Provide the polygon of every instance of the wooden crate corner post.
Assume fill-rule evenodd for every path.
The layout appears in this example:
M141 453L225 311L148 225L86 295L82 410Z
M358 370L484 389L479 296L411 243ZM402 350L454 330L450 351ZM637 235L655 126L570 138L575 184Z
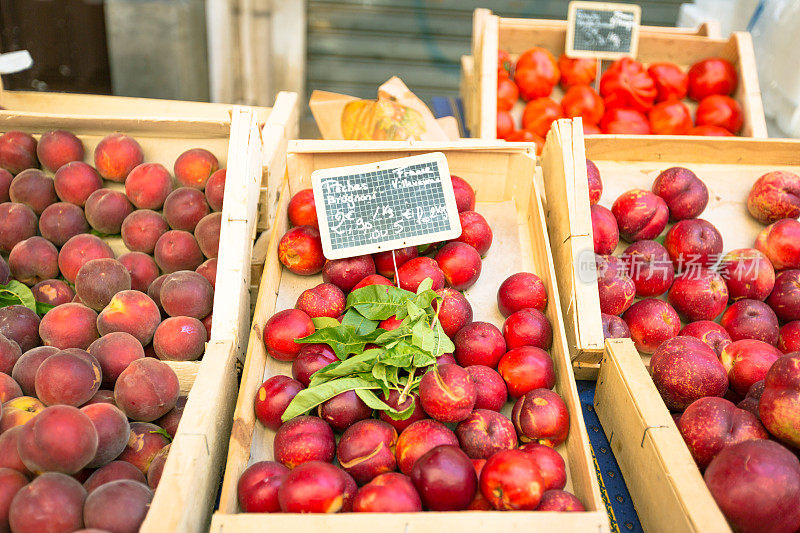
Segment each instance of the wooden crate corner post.
M730 36L731 46L735 47L735 55L738 59L738 68L740 76L740 83L734 95L741 103L745 121L742 131L742 135L757 138L769 138L765 117L752 38L750 32L735 32Z
M498 58L499 18L489 10L480 8L475 10L473 17L473 31L472 54L474 65L472 78L475 89L475 97L471 99L473 108L472 115L478 123L470 125L470 132L472 136L484 139L496 139L497 70L496 66ZM487 66L493 65L494 69Z
M249 328L249 275L259 186L261 182L261 146L256 115L250 108L236 107L232 111L225 195L226 200L223 207L218 269L219 275L214 302L212 334L190 394L157 490L142 528L143 532L200 530L208 525L214 505L214 498L223 467L232 411L237 395L237 376L235 365Z
M551 246L554 256L561 305L572 359L580 364L596 369L603 352L603 335L597 286L591 266L594 262L593 241L585 154L581 120L558 120L548 134L541 160L541 171L547 202L548 228Z

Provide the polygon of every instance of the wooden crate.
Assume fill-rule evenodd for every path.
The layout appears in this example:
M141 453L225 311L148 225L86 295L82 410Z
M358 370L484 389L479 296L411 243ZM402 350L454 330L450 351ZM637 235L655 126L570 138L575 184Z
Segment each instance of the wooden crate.
M466 529L470 531L520 531L524 529L554 529L574 531L608 531L609 524L598 486L568 355L560 310L554 272L541 202L533 180L536 159L526 148L507 143L428 143L332 141L300 141L291 143L287 166L288 175L280 195L279 214L273 227L249 342L242 383L235 411L219 510L212 520L211 531L260 531L265 528L323 530L340 532L378 527L391 532ZM558 375L556 389L563 397L571 414L569 438L559 450L566 458L569 474L568 486L585 504L588 512L559 514L522 512L504 513L418 513L382 516L355 513L325 516L303 516L288 514L263 515L239 513L237 498L237 483L244 469L253 462L272 458L273 432L256 422L253 404L258 387L267 378L278 373L289 375L291 364L277 361L267 356L262 339L264 324L276 310L292 306L300 291L320 282L319 276L301 277L284 270L276 257L278 241L287 228L286 206L292 193L309 186L311 173L316 169L358 164L422 153L441 150L446 154L451 171L468 180L476 190L479 210L493 223L494 243L484 263L483 279L468 291L477 320L488 320L501 325L502 317L496 309L496 290L502 280L513 272L524 270L536 272L543 280L551 300L545 311L554 328L552 355Z
M0 113L1 131L22 130L37 136L50 129L63 128L76 134L83 141L89 164L96 144L107 134L116 131L133 135L143 148L146 162L158 162L170 169L178 155L189 148L202 147L213 152L227 172L222 220L213 327L201 362L167 362L178 374L182 393L188 393L188 401L157 491L142 531L173 531L198 530L207 526L217 493L237 388L236 362L244 355L250 320L249 307L250 258L255 235L259 193L265 172L284 173L283 169L263 169L262 153L270 152L266 160L285 165L285 157L275 157L274 151L285 148L286 127L280 123L289 115L282 110L267 118L262 131L255 111L251 108L231 106L227 118L219 119L136 118L136 106L124 110L129 116L110 116L65 115L43 112L29 113L6 110ZM106 238L117 255L127 251L119 236ZM158 111L144 105L138 115ZM107 187L121 189L121 184L105 183Z
M746 198L753 183L767 171L782 169L800 173L800 141L738 138L711 138L680 136L583 136L578 121L560 121L549 137L543 153L542 164L546 197L554 201L548 203L548 224L555 261L558 266L558 280L568 339L578 376L596 376L604 346L596 279L582 280L575 266L581 259L591 258L593 244L585 161L587 157L597 164L605 187L599 204L609 208L621 193L634 188L649 189L659 172L673 166L685 166L693 170L708 186L710 197L708 206L701 216L714 224L722 234L725 252L738 248L753 247L757 235L764 227L747 213ZM618 254L627 246L623 241L617 248Z
M697 532L702 533L730 532L730 528L707 488L702 476L630 339L609 339L601 365L595 393L594 407L627 485L644 531L671 533Z
M604 351L596 283L577 283L573 268L565 268L558 271L563 308L573 310L567 318L567 336L577 360L576 374L596 373L594 362L600 362L595 407L619 464L645 529L656 531L731 531L714 502L666 407L651 380L646 368L649 358L638 353L630 340L608 340ZM585 138L585 155L579 126L572 131L573 162L560 175L554 171L559 154L568 159L568 150L546 152L543 156L548 199L566 195L567 201L548 203L551 241L556 264L571 265L581 250L592 249L591 224L584 157L592 158L604 178L604 189L600 204L609 207L620 193L633 188L649 188L660 171L675 165L691 168L708 185L710 201L701 217L713 223L723 235L724 251L753 246L756 236L765 227L748 214L746 198L755 180L768 171L785 170L800 173L800 141L775 139L711 138L627 136L594 136Z
M497 59L498 49L506 50L514 58L532 46L546 47L556 58L564 52L567 22L562 20L548 20L505 18L494 15L488 9L476 9L474 14L472 51L473 67L471 81L462 84L462 97L464 101L467 124L472 136L487 139L496 139ZM721 57L733 62L739 73L739 85L733 97L741 104L744 116L742 136L766 138L767 132L751 38L747 32L734 32L729 39L720 39L718 25L707 23L695 29L653 27L643 26L640 32L637 59L645 64L662 61L672 62L686 69L699 60L711 57ZM555 99L559 102L562 92L559 86L554 91Z

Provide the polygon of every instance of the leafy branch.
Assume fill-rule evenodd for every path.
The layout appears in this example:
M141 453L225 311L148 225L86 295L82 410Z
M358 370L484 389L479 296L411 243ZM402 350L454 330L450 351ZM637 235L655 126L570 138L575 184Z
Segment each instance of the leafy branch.
M403 412L393 408L378 397L377 390L387 396L392 389L400 392L400 405L404 402L407 396L417 390L425 370L435 364L437 357L453 351L455 347L444 331L438 319L441 297L432 290L432 279L426 278L415 293L387 285L371 285L356 290L348 294L346 312L341 323L332 319L314 320L318 328L313 334L295 341L299 343L323 343L329 345L339 359L313 374L308 388L297 394L281 417L285 421L305 413L337 395L352 390L372 409L384 411L393 419L407 419L413 411L413 403ZM377 327L379 322L391 317L401 320L400 326L392 331Z

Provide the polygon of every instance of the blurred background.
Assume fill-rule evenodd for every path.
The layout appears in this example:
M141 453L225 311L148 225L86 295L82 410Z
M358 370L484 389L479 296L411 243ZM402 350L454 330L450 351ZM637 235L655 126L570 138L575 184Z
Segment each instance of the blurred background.
M366 98L375 98L377 86L396 73L426 103L434 96L458 97L461 55L470 54L473 9L484 6L505 17L565 19L568 0L1 0L0 5L0 51L28 50L35 63L28 71L2 76L4 86L8 89L62 91L262 105L270 105L279 90L297 91L304 101L315 88ZM719 20L725 37L732 30L752 29L767 113L792 114L800 87L798 68L786 69L781 64L797 55L778 53L781 46L791 47L794 31L770 32L775 24L800 24L800 3L796 0L696 0L693 4L680 0L641 0L643 25L694 26L707 19ZM785 130L799 129L800 115L783 126ZM777 73L792 78L774 81Z
M36 62L31 70L2 77L6 88L97 93L176 99L206 100L269 105L278 90L321 89L374 99L377 87L396 73L425 101L434 96L457 96L460 73L460 56L470 53L473 9L487 6L500 16L565 19L568 1L560 0L99 0L2 0L0 10L0 36L3 52L28 49ZM643 24L674 26L678 19L681 0L652 0L643 2Z

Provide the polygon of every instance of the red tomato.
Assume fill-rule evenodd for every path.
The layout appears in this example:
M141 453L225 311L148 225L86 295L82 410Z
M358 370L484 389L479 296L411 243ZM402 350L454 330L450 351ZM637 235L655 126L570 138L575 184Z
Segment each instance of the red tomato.
M735 67L727 60L720 58L709 58L694 64L688 72L689 82L688 94L692 99L699 101L710 95L716 94L729 95L733 93L737 87L738 79Z
M514 123L511 114L507 111L497 110L497 122L496 126L498 139L505 139L508 135L514 131Z
M524 52L519 58L516 65L514 78L522 97L526 100L532 100L536 98L547 96L551 93L553 88L559 81L560 73L556 61L550 52L543 48L536 47Z
M622 108L631 109L645 113L652 107L657 94L653 79L648 75L641 63L626 57L614 62L601 77L600 86L600 93L604 100L606 108Z
M595 124L588 123L584 122L583 125L583 131L584 135L594 135L602 133L601 129Z
M717 136L732 136L734 135L727 130L718 126L708 125L703 125L701 126L696 126L690 129L687 133L687 135Z
M499 110L510 111L519 98L519 92L515 83L508 78L502 78L498 80L497 95L497 109Z
M523 113L522 122L524 129L530 130L541 137L545 137L553 121L563 117L561 106L549 97L543 97L528 102Z
M502 50L498 50L498 80L502 78L509 78L510 76L513 64L510 56L507 51Z
M675 99L680 100L686 96L688 88L688 75L679 67L672 63L654 63L649 66L647 71L649 75L653 80L657 91L656 101L659 102Z
M738 134L743 124L743 115L742 110L737 101L730 97L725 95L711 95L700 101L696 111L696 125L699 126L709 125L722 127L733 134Z
M687 106L678 100L669 100L655 105L649 112L649 123L653 134L662 135L681 135L686 133L692 126L692 121L691 114Z
M610 134L650 134L651 131L649 123L645 115L638 111L631 109L612 108L607 110L600 122L600 127L603 133Z
M599 122L603 115L605 108L603 101L597 93L591 87L584 85L578 85L569 88L562 99L561 104L565 117L572 118L580 116L586 122L595 124Z
M508 135L505 140L511 142L533 142L536 146L536 154L540 156L544 143L544 139L531 131L523 129L521 130L517 130Z
M592 83L596 77L597 73L597 60L589 58L570 58L562 53L558 60L558 67L560 71L560 85L565 89L578 85L588 85Z

